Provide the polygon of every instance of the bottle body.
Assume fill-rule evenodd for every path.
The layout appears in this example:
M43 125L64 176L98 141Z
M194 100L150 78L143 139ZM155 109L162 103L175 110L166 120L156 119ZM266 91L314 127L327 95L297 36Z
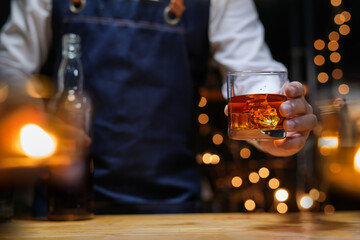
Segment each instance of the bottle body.
M0 223L3 222L10 220L13 216L13 193L12 189L2 189L0 186Z
M82 67L80 59L80 37L74 34L69 34L64 36L63 41L63 57L58 74L58 90L56 95L50 103L50 109L53 114L59 121L60 128L64 129L61 134L61 142L62 152L66 154L68 160L67 164L59 164L54 171L51 172L50 176L48 192L48 220L76 220L89 219L93 217L93 169L92 160L89 147L85 142L82 136L86 135L90 136L91 104L83 89L83 78Z

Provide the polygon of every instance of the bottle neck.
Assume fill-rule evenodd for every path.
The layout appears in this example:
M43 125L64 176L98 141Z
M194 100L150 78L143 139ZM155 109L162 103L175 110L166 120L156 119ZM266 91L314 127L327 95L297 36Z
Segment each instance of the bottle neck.
M82 64L80 58L80 45L77 43L64 43L62 55L62 59L59 70L58 75L58 92L78 91L82 92L83 88L83 73Z

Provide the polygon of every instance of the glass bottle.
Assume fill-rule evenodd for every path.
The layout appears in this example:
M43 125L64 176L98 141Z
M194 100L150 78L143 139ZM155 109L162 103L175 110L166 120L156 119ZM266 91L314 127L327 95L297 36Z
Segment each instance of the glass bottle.
M59 143L60 152L65 153L66 159L70 159L70 164L65 167L59 167L51 172L48 191L48 220L76 220L89 219L93 217L92 175L93 169L89 148L86 144L82 134L90 135L91 105L89 99L83 91L83 73L82 64L80 58L80 36L71 33L63 36L62 60L58 72L58 83L57 92L54 98L49 102L50 110L58 120L59 129L64 129L60 135L61 146Z

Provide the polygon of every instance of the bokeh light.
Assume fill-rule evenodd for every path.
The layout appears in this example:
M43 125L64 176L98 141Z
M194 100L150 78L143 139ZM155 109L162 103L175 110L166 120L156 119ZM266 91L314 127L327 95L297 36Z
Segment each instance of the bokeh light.
M337 63L341 61L341 56L338 52L334 52L330 54L330 61L334 63Z
M273 178L269 180L268 185L271 189L276 189L280 186L280 182L277 178Z
M213 143L216 145L221 145L223 142L223 136L220 134L215 134L212 139Z
M332 77L337 80L341 79L343 76L343 71L341 69L337 68L333 70L332 73Z
M319 39L315 41L314 44L314 48L317 50L323 50L325 47L325 42L323 40Z
M238 176L236 176L232 178L231 182L233 187L237 187L236 188L241 186L243 182L241 178Z
M241 158L246 159L248 159L250 157L251 153L250 149L246 148L242 148L240 151L240 154Z
M329 204L325 206L324 209L324 213L327 214L333 214L335 211L335 207L332 205Z
M288 211L288 207L287 204L286 204L282 202L280 203L278 203L276 208L279 213L284 214Z
M201 97L200 101L199 102L198 107L205 107L207 104L207 99L205 97Z
M316 57L315 55L314 62L317 66L320 66L324 65L325 62L325 58L321 55L317 55Z
M309 193L310 197L314 200L318 200L320 196L320 192L316 189L314 188L310 190Z
M333 40L328 43L328 48L330 51L334 51L338 50L339 46L338 42L337 41L333 41Z
M275 197L278 201L282 202L287 200L289 196L289 194L287 190L283 189L278 189L278 191L277 189L275 193Z
M259 174L255 172L251 172L249 175L249 180L251 183L255 183L259 182L260 178Z
M310 196L306 195L305 195L301 197L299 201L299 203L301 207L301 208L306 209L310 209L313 205L313 200Z
M200 124L207 124L209 120L209 118L207 114L203 113L199 115L198 120Z
M346 84L341 84L340 86L339 84L338 91L341 95L347 95L349 93L350 89L348 85Z
M348 35L350 32L350 27L348 25L344 24L339 27L339 31L341 35Z
M253 211L256 207L256 203L251 199L249 199L245 201L244 205L246 210L249 211Z
M269 176L270 172L268 168L264 167L262 167L258 172L260 177L263 178L267 178Z
M330 39L328 40L338 41L340 37L339 33L335 31L331 31L333 32L330 32L328 38Z
M330 1L332 6L337 7L341 5L342 1L343 0L332 0Z
M320 72L317 77L318 81L318 82L322 83L326 83L327 82L329 78L328 74L324 72Z
M360 173L360 148L359 148L356 153L354 159L354 169L358 172Z

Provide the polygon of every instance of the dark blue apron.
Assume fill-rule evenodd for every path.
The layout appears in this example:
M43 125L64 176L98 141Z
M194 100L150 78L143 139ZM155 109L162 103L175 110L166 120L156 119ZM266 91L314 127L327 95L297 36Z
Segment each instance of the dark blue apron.
M92 153L94 161L94 174L95 208L96 213L109 213L192 212L197 211L200 201L200 178L194 153L196 125L195 116L197 89L205 77L208 53L208 36L209 0L185 0L186 9L179 24L171 26L164 21L163 12L169 1L165 0L160 4L155 4L148 1L134 0L107 0L87 1L85 8L77 14L70 12L68 1L53 0L53 34L56 64L57 70L61 55L61 38L63 34L71 32L80 35L82 40L82 59L84 70L84 87L92 97L94 108Z

